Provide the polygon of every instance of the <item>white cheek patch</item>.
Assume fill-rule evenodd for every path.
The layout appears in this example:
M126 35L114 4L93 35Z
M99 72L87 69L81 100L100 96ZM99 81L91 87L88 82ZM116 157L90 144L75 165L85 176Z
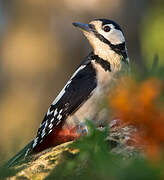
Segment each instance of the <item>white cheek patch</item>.
M126 41L125 40L125 39L122 32L121 31L116 29L112 29L109 33L108 35L107 33L107 38L112 44L117 45L115 44L120 44Z
M106 32L103 30L102 29L98 31L98 32L104 36L104 38L106 38L109 42L110 40L111 44L115 45L120 44L126 41L125 40L123 33L119 30L114 28L116 27L112 26L114 25L110 25L111 29L109 32Z

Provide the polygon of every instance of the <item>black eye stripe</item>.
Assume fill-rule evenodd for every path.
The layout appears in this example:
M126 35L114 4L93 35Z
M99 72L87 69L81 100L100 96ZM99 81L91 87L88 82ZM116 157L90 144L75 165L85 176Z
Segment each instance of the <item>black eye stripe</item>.
M93 24L89 24L89 26L91 30L98 39L103 42L109 45L111 49L120 55L122 55L126 60L127 56L127 55L125 47L125 42L122 43L117 45L112 44L112 43L105 38L105 37L98 33L94 25Z

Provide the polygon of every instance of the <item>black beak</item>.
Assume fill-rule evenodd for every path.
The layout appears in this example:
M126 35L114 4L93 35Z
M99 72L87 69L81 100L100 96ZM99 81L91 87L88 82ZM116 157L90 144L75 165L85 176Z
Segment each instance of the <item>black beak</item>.
M75 25L74 26L79 28L85 31L90 32L91 30L90 26L88 24L78 23L80 22L75 22L71 24Z

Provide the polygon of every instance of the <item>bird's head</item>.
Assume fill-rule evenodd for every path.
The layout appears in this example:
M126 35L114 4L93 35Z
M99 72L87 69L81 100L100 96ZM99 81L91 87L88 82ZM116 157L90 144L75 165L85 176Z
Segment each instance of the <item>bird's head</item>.
M77 22L73 23L73 25L81 29L93 48L95 54L102 58L113 62L113 64L115 60L121 57L123 61L128 63L128 56L126 47L125 42L124 34L123 34L122 30L118 24L111 20L103 19L97 19L92 21L88 24L85 24Z

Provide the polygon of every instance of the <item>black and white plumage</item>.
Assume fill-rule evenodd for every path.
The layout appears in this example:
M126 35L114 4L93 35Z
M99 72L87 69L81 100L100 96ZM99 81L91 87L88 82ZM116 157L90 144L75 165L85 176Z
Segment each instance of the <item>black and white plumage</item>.
M46 148L59 144L63 141L71 140L71 138L78 137L78 134L76 137L76 131L71 137L71 130L78 129L85 130L85 119L93 121L96 119L101 120L103 110L99 111L99 102L103 99L105 95L108 91L110 87L110 83L117 80L121 74L128 71L129 67L129 61L126 47L125 40L123 33L119 25L114 22L110 20L104 19L97 19L92 21L88 24L77 23L73 23L73 25L81 29L93 48L93 52L90 53L80 65L67 83L51 105L48 110L42 122L35 138L30 144L30 145L26 151L26 155L29 152L38 152ZM65 136L65 129L69 129L70 131L68 134L69 138L68 139L64 138L62 140L62 130ZM79 131L78 133L83 133Z
M34 142L32 146L33 148L43 141L44 137L50 134L53 130L57 126L61 123L62 124L68 116L72 115L80 106L82 104L90 97L97 84L96 77L96 72L92 65L90 61L88 61L91 56L91 54L88 58L87 56L87 61L82 63L78 68L62 90L51 105L48 110L48 111L45 116L43 122L42 122L38 131L37 136L34 140Z

